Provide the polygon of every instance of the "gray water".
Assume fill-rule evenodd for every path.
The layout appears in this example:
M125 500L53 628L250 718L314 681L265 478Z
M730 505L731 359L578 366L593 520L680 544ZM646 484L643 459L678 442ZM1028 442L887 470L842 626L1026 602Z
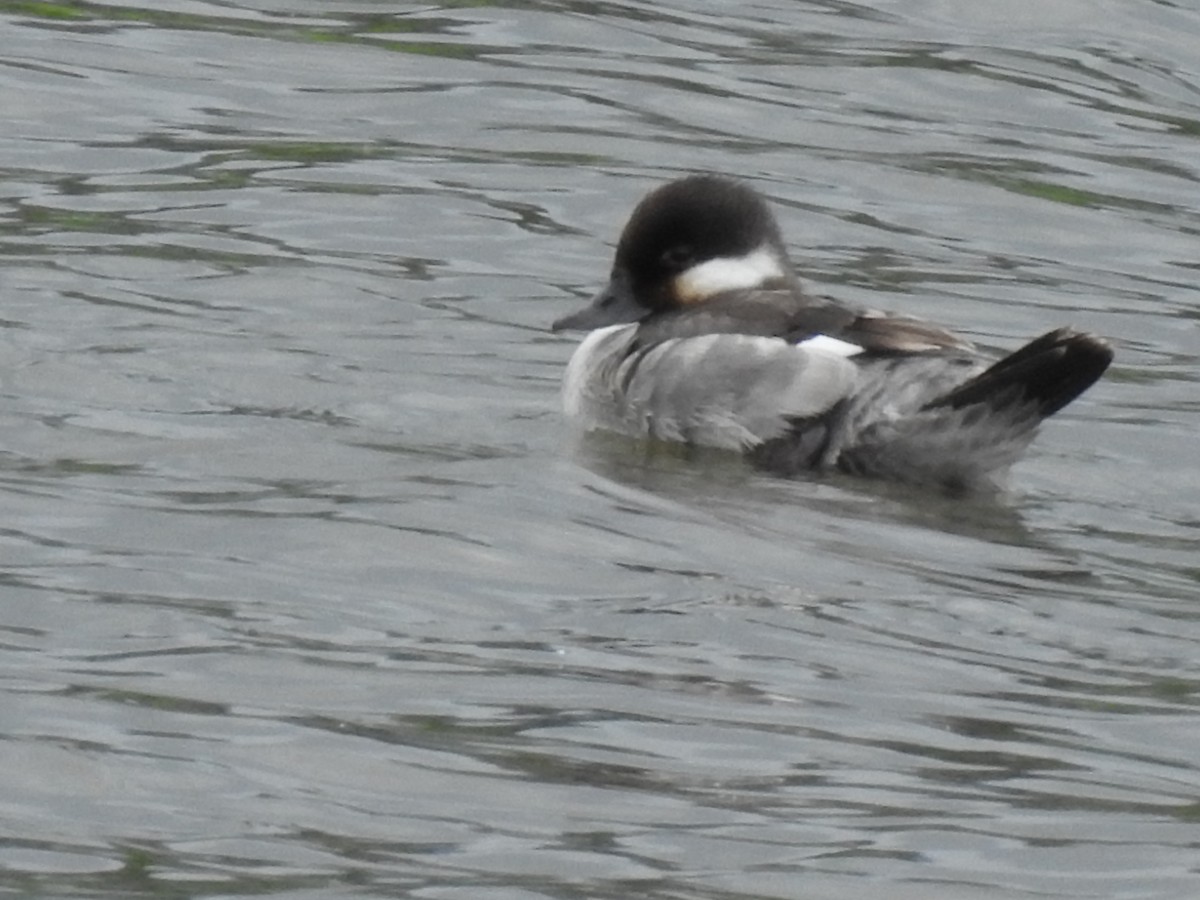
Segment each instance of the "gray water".
M1200 426L1200 9L1163 2L652 2L399 5L368 0L157 1L143 4L0 3L0 895L54 897L533 898L1193 898L1200 895L1200 483L1196 447ZM1102 383L1049 424L1000 497L958 502L850 480L773 480L724 457L690 459L607 439L574 440L559 416L558 379L577 339L545 329L604 281L618 228L644 190L693 169L741 174L773 200L805 281L839 300L928 317L999 350L1066 323L1111 337L1119 359Z

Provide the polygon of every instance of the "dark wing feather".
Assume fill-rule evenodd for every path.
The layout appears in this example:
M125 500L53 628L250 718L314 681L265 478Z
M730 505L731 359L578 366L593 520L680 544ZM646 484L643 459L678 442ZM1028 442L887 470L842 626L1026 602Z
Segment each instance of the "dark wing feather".
M973 344L943 328L916 319L870 312L858 316L839 337L864 347L865 351L886 354L890 353L899 354L922 353L946 350L974 350Z
M822 334L862 346L867 353L890 354L922 353L949 349L968 350L973 348L969 342L940 327L911 318L854 310L823 298L812 298L792 289L730 291L699 304L654 316L639 327L638 342L644 346L668 339L716 333L731 333L782 338L794 344Z

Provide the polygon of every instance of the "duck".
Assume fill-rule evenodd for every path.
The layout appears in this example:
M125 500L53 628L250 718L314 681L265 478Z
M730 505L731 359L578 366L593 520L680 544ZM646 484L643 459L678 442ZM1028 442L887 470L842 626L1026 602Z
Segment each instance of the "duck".
M1033 440L1041 424L1098 381L1113 359L1112 345L1101 337L1066 327L1055 328L997 360L950 330L915 318L851 306L806 292L795 274L775 216L763 196L743 181L715 174L694 174L665 183L641 198L620 234L608 281L586 307L553 321L551 329L587 331L566 366L562 390L564 412L586 430L605 430L644 440L735 451L760 468L782 476L835 472L962 492L996 487Z

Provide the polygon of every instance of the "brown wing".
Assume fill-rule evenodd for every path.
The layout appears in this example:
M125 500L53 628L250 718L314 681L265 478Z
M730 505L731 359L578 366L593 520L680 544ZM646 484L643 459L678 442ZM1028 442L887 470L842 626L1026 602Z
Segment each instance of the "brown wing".
M650 317L639 326L638 343L648 344L671 338L717 333L731 333L779 337L795 344L820 333L860 345L869 353L918 353L949 349L973 349L969 342L944 329L919 320L872 311L853 310L826 298L813 298L795 289L728 292L701 303Z
M972 343L945 329L920 320L871 311L860 315L847 325L839 337L860 345L869 352L892 353L917 353L951 349L974 350Z

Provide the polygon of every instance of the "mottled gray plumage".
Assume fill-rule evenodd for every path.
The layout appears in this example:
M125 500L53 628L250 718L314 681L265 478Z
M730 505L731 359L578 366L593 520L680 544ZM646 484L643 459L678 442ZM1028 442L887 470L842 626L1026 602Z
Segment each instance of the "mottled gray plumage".
M937 326L907 318L857 310L804 294L795 279L771 212L759 196L741 183L713 176L692 176L658 188L639 203L621 237L608 286L583 310L556 322L554 328L594 328L570 360L564 382L565 411L586 425L635 436L744 451L760 466L783 473L825 469L964 490L991 484L1029 445L1041 421L1067 404L1098 379L1113 358L1111 348L1100 338L1066 329L1054 330L995 363L980 355L969 342Z
M789 433L795 421L821 415L855 389L858 368L846 358L809 352L779 339L735 334L708 334L692 337L674 337L636 347L639 337L637 325L608 327L592 332L568 365L564 389L568 414L598 427L626 434L736 450L748 450Z

